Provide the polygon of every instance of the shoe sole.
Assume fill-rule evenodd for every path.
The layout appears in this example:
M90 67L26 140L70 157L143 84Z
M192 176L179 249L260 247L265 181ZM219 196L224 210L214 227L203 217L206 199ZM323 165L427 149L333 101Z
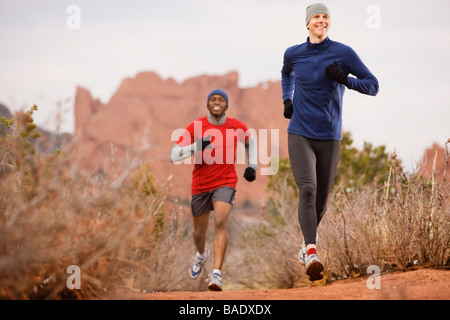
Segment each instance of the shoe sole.
M322 264L318 261L313 261L308 267L307 271L306 269L306 273L309 277L309 280L312 281L316 281L321 280L323 279L323 275L321 274L324 270L324 268Z
M215 283L211 283L208 285L208 289L211 291L222 291L222 288L218 285Z

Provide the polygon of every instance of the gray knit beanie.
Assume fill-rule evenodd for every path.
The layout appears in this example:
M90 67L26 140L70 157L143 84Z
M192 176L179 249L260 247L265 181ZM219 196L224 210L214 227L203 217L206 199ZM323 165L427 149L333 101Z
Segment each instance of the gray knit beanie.
M326 5L322 3L315 3L317 4L313 4L307 7L306 12L306 26L308 26L309 22L310 22L311 18L317 14L327 14L330 18L330 12Z

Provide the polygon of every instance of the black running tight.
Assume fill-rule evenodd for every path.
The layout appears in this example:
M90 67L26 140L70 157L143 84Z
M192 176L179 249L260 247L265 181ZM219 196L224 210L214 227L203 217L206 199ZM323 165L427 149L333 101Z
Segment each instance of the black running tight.
M298 216L303 235L306 245L312 244L316 244L316 236L317 228L326 212L329 193L335 179L339 158L341 145L341 141L333 140L321 141L307 138L293 134L289 134L288 139L289 153L292 171L299 190L299 201Z

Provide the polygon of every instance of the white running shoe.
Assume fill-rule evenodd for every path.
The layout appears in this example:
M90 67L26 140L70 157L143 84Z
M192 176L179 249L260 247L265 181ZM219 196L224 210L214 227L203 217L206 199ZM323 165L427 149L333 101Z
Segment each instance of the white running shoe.
M323 277L322 273L324 269L324 268L320 260L316 254L313 254L306 257L305 264L306 273L309 277L309 281L317 281L323 279Z
M223 284L222 279L220 274L214 273L211 276L209 286L208 284L208 289L212 291L222 291Z
M301 265L306 265L307 254L307 250L305 242L303 242L302 246L299 252L298 257Z
M301 265L306 265L307 253L307 247L305 243L305 240L303 240L302 246L299 252L298 257ZM319 236L318 238L318 234L316 234L316 243L317 243Z
M192 279L196 279L202 275L204 267L204 265L207 261L210 255L210 251L207 247L205 250L206 255L207 255L205 259L201 258L199 253L197 252L196 256L194 257L194 261L191 266L189 272L190 276Z

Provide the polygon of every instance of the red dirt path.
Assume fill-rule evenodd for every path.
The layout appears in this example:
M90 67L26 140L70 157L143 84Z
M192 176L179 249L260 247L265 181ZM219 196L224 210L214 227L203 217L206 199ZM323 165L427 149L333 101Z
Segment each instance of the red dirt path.
M117 292L106 297L107 299L126 300L450 300L450 271L430 269L421 269L413 271L390 273L381 276L381 290L368 290L367 285L368 277L336 281L323 287L315 287L292 289L227 291L221 292L181 292L159 293L143 293L122 289Z

